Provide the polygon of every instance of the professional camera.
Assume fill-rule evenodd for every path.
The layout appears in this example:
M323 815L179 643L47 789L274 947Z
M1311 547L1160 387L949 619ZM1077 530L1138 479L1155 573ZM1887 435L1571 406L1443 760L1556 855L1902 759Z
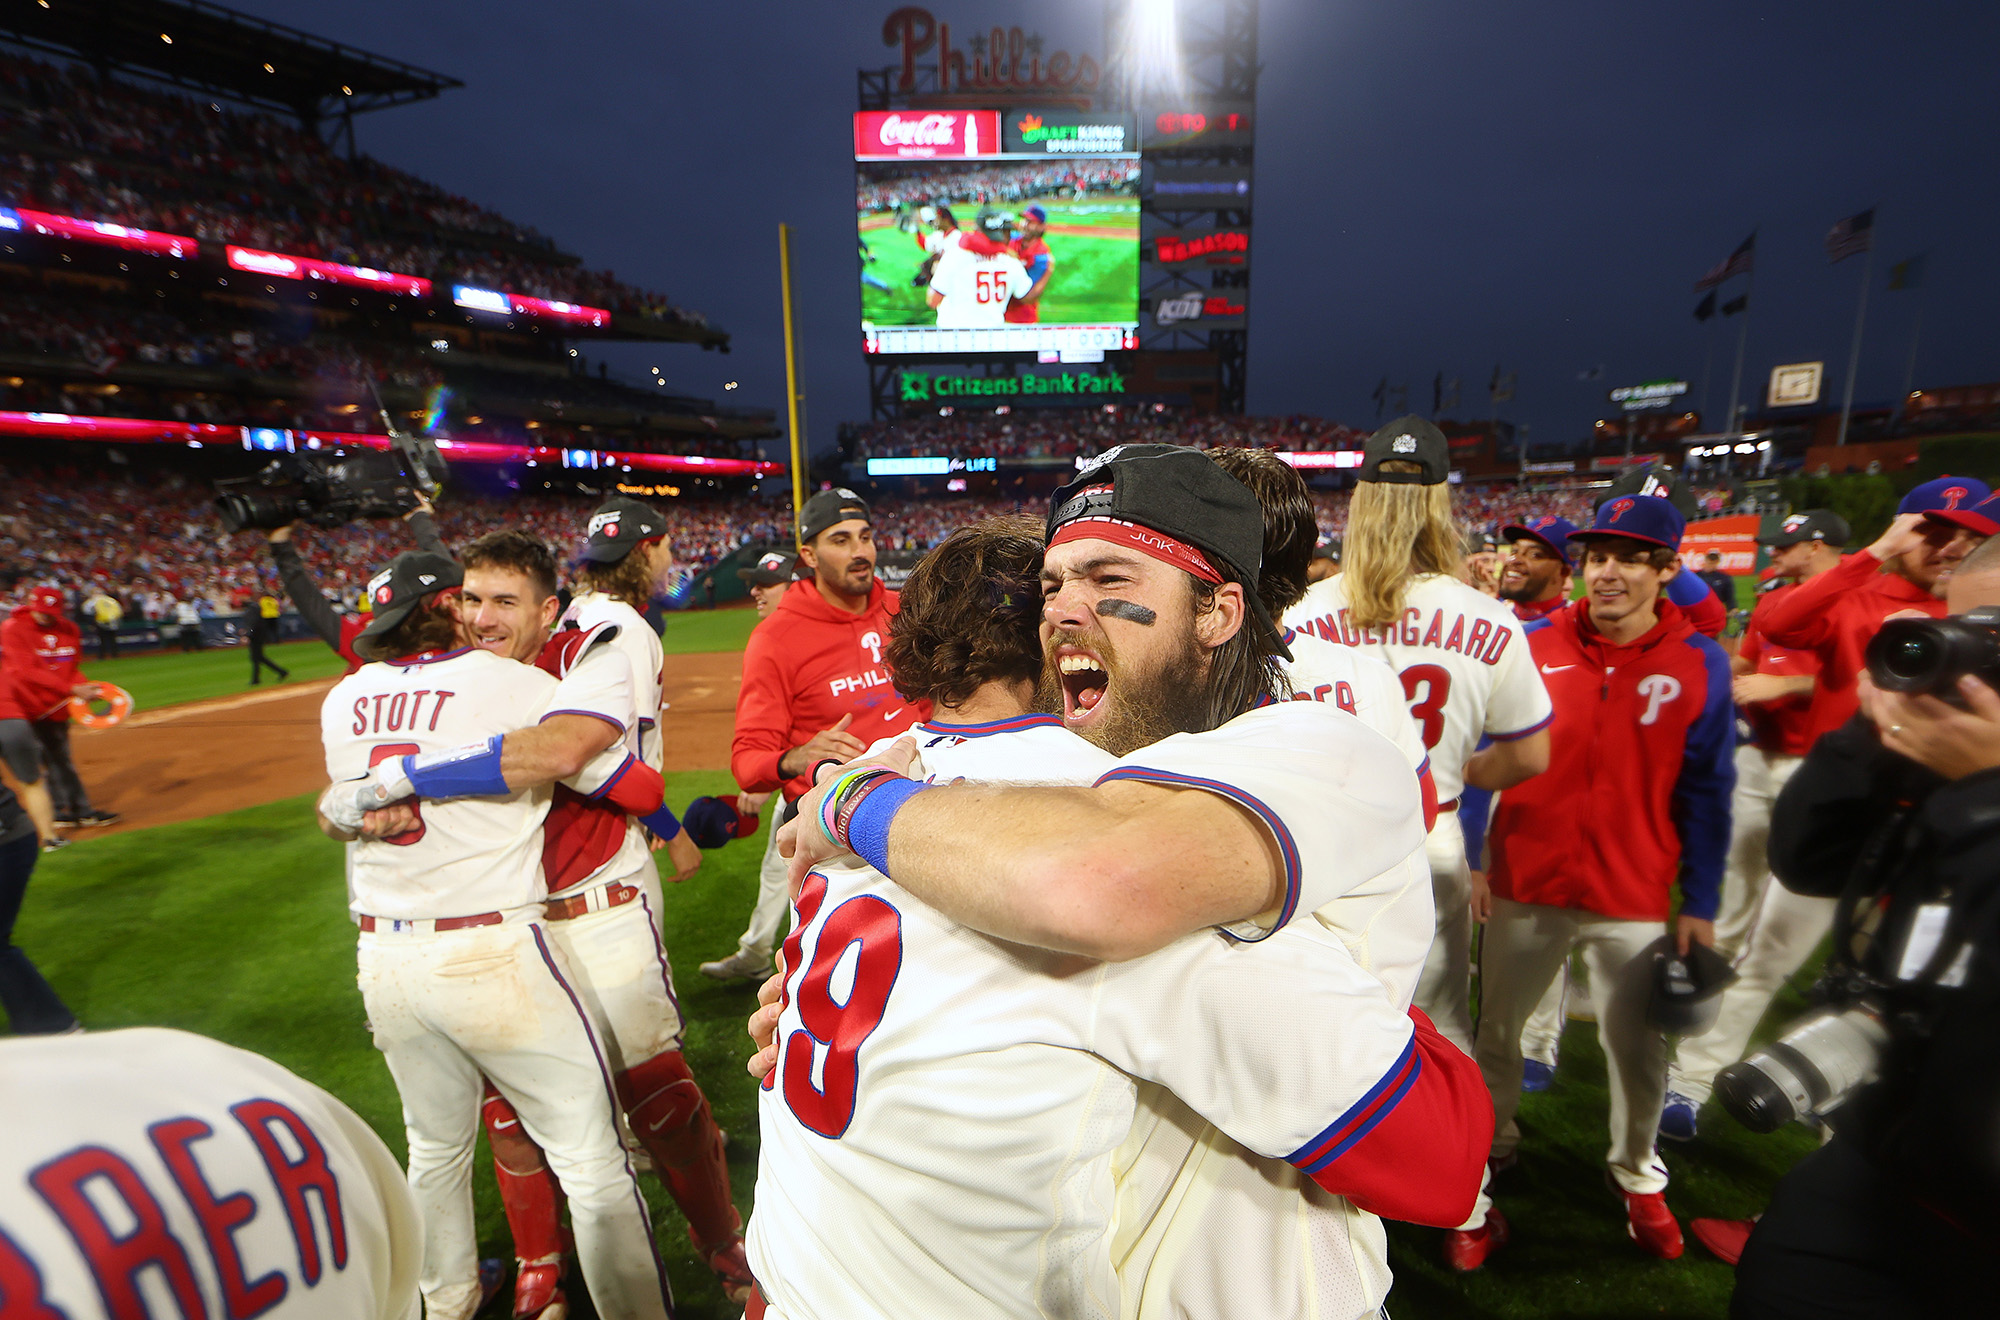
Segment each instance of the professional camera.
M1866 648L1866 665L1872 681L1881 689L1913 694L1929 694L1963 706L1956 689L1959 678L1969 674L2000 688L2000 607L1987 606L1942 619L1894 619L1883 624Z
M434 499L448 471L434 440L399 433L392 436L388 453L368 452L341 457L312 454L281 456L253 477L218 480L216 503L225 531L274 530L301 520L322 528L334 528L359 519L400 517L418 507L419 499Z
M1877 1078L1890 1034L1881 1005L1868 998L1859 1002L1809 1015L1777 1042L1719 1071L1714 1088L1728 1112L1752 1132L1767 1133L1807 1115L1823 1115L1838 1107L1853 1091Z

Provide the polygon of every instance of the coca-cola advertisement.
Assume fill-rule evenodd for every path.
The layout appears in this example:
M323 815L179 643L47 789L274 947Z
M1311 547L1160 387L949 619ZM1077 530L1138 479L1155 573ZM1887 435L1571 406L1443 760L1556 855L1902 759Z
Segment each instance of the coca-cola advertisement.
M1002 152L1000 117L998 110L944 110L859 111L854 117L855 155L860 160L918 160L996 156Z

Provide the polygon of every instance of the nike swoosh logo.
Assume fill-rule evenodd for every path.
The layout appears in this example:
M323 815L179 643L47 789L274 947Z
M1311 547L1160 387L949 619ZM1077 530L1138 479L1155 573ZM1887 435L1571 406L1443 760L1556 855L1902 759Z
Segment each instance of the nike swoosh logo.
M1550 666L1544 663L1541 667L1541 672L1548 674L1558 672L1576 667L1574 664L1561 666Z

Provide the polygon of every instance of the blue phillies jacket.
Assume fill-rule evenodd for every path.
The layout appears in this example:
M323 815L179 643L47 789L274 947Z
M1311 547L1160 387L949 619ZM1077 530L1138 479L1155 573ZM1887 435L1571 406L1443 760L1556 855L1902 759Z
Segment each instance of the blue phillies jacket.
M1679 607L1661 596L1659 625L1628 646L1611 645L1589 623L1587 605L1580 602L1553 614L1527 638L1554 706L1550 768L1502 794L1489 833L1492 892L1514 901L1590 911L1617 919L1665 921L1671 910L1670 886L1679 881L1686 915L1712 919L1717 909L1729 838L1735 736L1729 662L1720 645L1695 631Z

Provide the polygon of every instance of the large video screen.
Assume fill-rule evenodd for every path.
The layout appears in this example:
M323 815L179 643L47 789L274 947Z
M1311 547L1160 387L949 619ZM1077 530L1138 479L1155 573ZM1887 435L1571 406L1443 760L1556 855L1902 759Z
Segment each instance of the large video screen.
M888 354L1034 351L1084 355L1137 347L1140 170L1137 156L1091 157L1071 155L1027 159L858 161L857 208L863 329L867 352Z

